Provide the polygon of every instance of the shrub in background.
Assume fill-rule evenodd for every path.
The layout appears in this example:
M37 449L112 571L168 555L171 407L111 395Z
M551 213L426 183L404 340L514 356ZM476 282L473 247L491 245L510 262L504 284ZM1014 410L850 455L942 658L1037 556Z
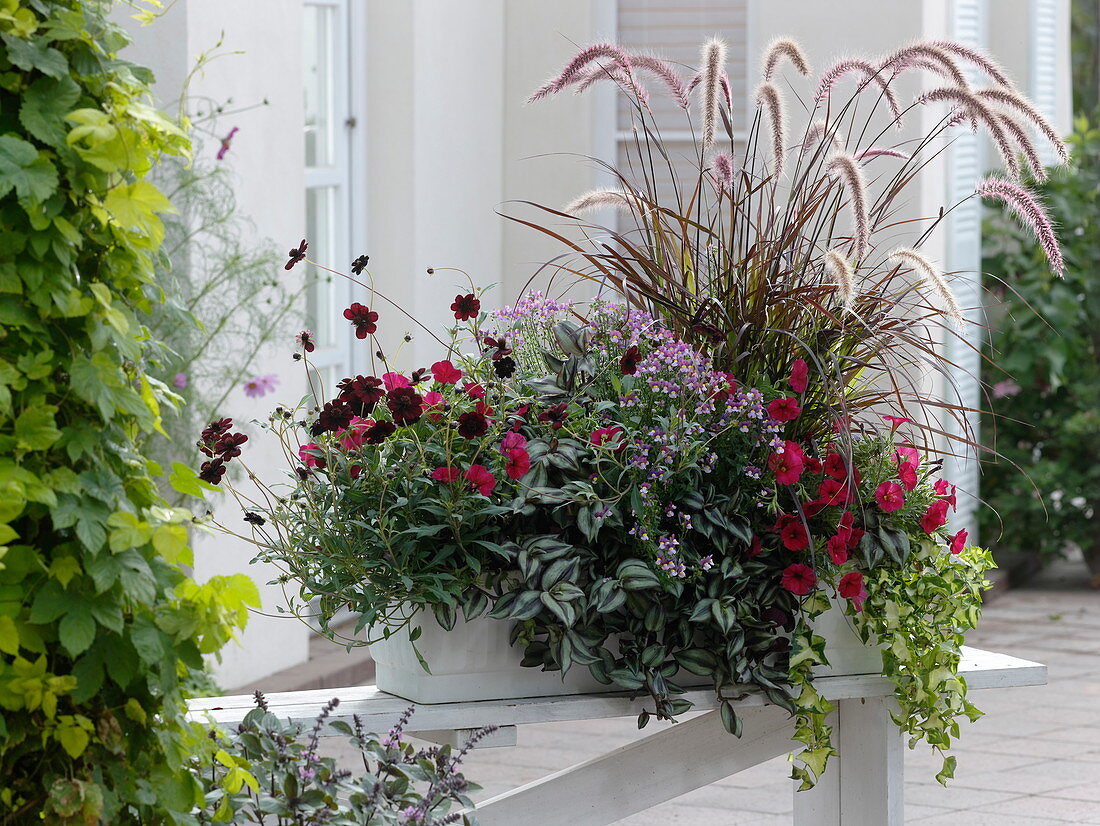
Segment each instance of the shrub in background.
M982 426L989 446L1001 455L986 468L983 486L990 507L981 512L983 534L1002 558L1019 551L1033 559L1045 560L1063 553L1073 543L1082 549L1096 581L1100 585L1100 467L1095 460L1100 453L1100 295L1093 269L1100 254L1100 131L1085 118L1078 118L1071 138L1072 160L1068 166L1049 170L1049 181L1036 185L1054 220L1066 262L1064 277L1053 276L1045 258L1013 220L999 213L989 217L984 235L986 287L999 302L990 319L989 354L998 372L992 375L992 414ZM1011 531L1002 532L1001 518L1011 514Z
M0 0L0 527L0 822L109 823L178 823L202 798L200 785L182 766L189 752L180 681L223 645L256 596L253 584L242 576L198 586L180 568L190 562L185 512L166 508L152 477L160 471L142 455L142 439L161 429L161 409L176 397L146 370L151 343L141 319L155 314L164 297L152 274L165 231L158 214L172 210L169 201L146 177L162 154L182 156L189 150L186 134L148 104L150 73L115 57L127 37L106 19L107 3L94 0Z

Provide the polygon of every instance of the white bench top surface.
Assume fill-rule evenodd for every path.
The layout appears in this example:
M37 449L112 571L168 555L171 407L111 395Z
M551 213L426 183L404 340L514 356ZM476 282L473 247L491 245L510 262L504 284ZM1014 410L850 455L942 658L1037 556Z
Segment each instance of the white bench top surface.
M548 722L635 716L647 705L647 696L632 700L629 692L608 693L417 705L411 730L449 730ZM310 726L324 703L337 696L341 703L330 719L350 721L353 714L359 716L368 732L388 729L412 702L377 690L373 685L265 694L270 710L279 717ZM999 653L964 647L959 672L971 690L1039 685L1047 682L1047 666ZM891 681L879 675L822 677L814 682L823 695L831 700L884 696L894 693ZM193 719L208 719L225 726L239 723L255 705L252 694L191 699L188 704ZM682 696L694 704L693 712L717 708L714 692L711 688L690 689ZM736 702L741 706L766 705L766 697L748 688L749 694Z

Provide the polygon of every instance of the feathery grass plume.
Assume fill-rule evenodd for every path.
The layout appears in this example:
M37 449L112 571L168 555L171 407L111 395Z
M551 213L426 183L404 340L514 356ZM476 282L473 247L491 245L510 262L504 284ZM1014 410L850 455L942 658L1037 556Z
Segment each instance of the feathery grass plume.
M725 187L731 187L733 184L733 165L731 156L725 153L721 153L714 156L713 161L713 166L714 172L721 185Z
M998 147L1001 157L1013 178L1019 179L1020 175L1019 163L1000 119L985 103L967 88L941 87L924 93L917 98L917 103L947 102L965 110L968 115L982 123Z
M727 73L722 71L719 78L719 82L721 86L725 100L727 101L731 111L733 106L733 97L732 90ZM696 74L688 84L686 90L689 95L700 85L703 79L703 75L701 72Z
M949 77L958 87L969 89L969 84L960 66L949 54L927 42L916 42L900 49L888 57L881 65L882 70L890 69L900 71L910 68L926 68Z
M859 90L863 89L870 83L875 83L879 88L895 119L896 124L900 129L902 113L895 94L890 85L890 78L886 77L884 68L877 68L868 61L857 59L845 59L840 61L823 74L815 94L815 104L820 105L836 83L847 74L857 71L863 75Z
M771 81L778 63L782 58L787 58L801 75L806 76L810 74L808 62L802 49L798 43L789 38L778 38L771 43L766 50L762 62L762 80Z
M1044 165L1026 129L1010 115L1001 113L1000 118L1001 124L1012 137L1023 152L1032 176L1038 182L1045 182L1048 178Z
M641 54L631 54L629 57L635 69L647 71L661 80L680 108L687 109L689 105L689 93L682 80L670 64L654 56Z
M562 212L573 215L582 212L608 207L626 211L630 211L632 201L637 200L634 196L620 189L608 189L606 190L594 190L583 194L575 199L563 208Z
M871 147L858 153L855 157L857 161L864 162L876 157L890 157L904 160L908 160L912 157L906 153L891 147Z
M837 153L826 166L826 172L838 174L844 183L849 199L853 216L854 239L855 245L854 251L856 260L860 261L866 256L870 245L870 226L868 212L865 181L859 162L850 153Z
M1015 89L1015 86L1002 67L986 54L979 50L959 42L946 40L935 40L927 42L930 46L944 52L956 55L979 68L994 82L1010 90Z
M961 309L955 296L942 272L915 249L905 248L899 248L890 253L889 259L910 267L921 275L924 281L931 286L941 298L944 304L944 311L958 329L963 325L964 319Z
M528 99L529 103L559 92L567 86L578 81L582 76L582 70L596 59L605 58L614 62L627 75L633 74L630 59L623 50L612 44L601 43L590 46L583 50L571 60L561 72L536 90Z
M835 132L829 132L829 126L827 122L823 120L817 120L810 125L803 139L801 150L803 154L814 149L827 137L833 150L839 151L843 151L844 147L841 141L836 137Z
M726 44L720 38L713 38L704 45L702 52L703 117L702 136L702 146L704 151L710 148L714 141L716 131L720 101L720 81L726 61Z
M980 180L974 192L981 197L999 200L1030 229L1043 249L1053 273L1060 276L1064 273L1065 265L1052 222L1034 193L1011 181L992 175Z
M649 95L647 90L637 79L633 73L628 74L616 65L607 66L599 65L595 67L581 71L570 85L574 85L576 94L581 94L597 82L604 81L612 81L624 91L633 95L639 104L649 110Z
M836 248L829 248L824 255L824 267L825 273L835 284L844 309L850 310L854 303L856 296L854 274L853 270L847 258Z
M1030 102L1020 94L1005 89L995 88L989 88L976 91L976 96L984 100L989 100L1006 107L1015 109L1037 128L1052 145L1063 163L1068 162L1069 158L1069 153L1065 143L1052 126Z
M777 178L782 175L784 167L786 140L783 101L778 89L773 83L765 82L758 87L756 97L757 104L766 108L771 128L772 140L772 151L774 162L773 172Z

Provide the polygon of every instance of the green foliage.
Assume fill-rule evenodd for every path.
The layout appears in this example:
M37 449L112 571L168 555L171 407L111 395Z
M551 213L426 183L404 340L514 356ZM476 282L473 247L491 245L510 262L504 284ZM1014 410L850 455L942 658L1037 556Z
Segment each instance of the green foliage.
M992 413L982 424L988 446L1001 455L986 467L982 489L990 507L981 511L982 529L997 554L1019 552L1045 559L1062 554L1070 542L1080 546L1100 574L1100 467L1094 458L1100 454L1100 292L1093 271L1100 247L1100 129L1079 117L1071 137L1072 157L1069 167L1050 169L1050 181L1037 186L1052 213L1068 267L1063 278L1055 278L1027 236L1007 215L991 214L985 229L986 288L1001 303L990 311L989 356L997 371L993 376ZM1007 532L1001 519L1012 519Z
M0 822L77 824L179 822L201 798L199 785L181 770L189 750L180 679L204 668L203 655L219 650L257 595L247 579L227 578L200 586L186 578L188 512L166 508L153 480L159 469L142 454L142 439L161 428L161 411L177 399L146 370L150 343L142 319L155 314L163 296L153 276L169 200L145 178L162 154L186 156L188 138L175 124L147 104L149 73L116 57L126 36L106 19L107 4L89 0L0 0L0 516Z
M306 826L324 824L331 826L382 826L413 823L428 826L477 823L471 815L450 810L456 804L466 810L473 809L468 794L481 788L468 782L458 769L467 752L495 727L476 730L463 747L455 753L449 745L417 750L402 738L413 711L411 707L382 740L365 731L357 714L352 723L327 720L338 704L336 698L324 706L305 740L300 725L281 722L268 708L262 694L256 693L257 706L231 736L213 728L210 738L204 740L201 769L195 774L204 787L204 803L198 816L198 823L267 823L276 826ZM317 755L319 734L326 725L349 738L362 766L361 774L339 769L334 759Z

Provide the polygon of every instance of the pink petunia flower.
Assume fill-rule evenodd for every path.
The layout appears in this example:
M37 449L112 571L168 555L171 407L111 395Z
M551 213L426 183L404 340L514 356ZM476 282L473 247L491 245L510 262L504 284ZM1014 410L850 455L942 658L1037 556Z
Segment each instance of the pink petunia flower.
M769 403L767 408L769 416L775 421L784 422L794 421L801 414L801 409L794 397L787 397L789 398L776 399Z
M474 464L465 472L464 476L472 488L478 490L483 496L489 496L493 491L497 483L496 477L484 466L480 464Z
M441 393L434 391L429 391L423 394L422 400L423 410L430 420L437 422L441 420L443 416L442 410L445 404L444 398Z
M957 510L957 501L956 492L957 488L946 480L940 479L934 485L934 489L937 495L941 497L953 510Z
M467 382L463 385L462 389L466 394L475 399L485 399L485 389L478 383Z
M785 441L783 453L775 453L770 456L768 462L770 468L775 472L777 483L785 485L792 485L798 482L805 468L804 453L797 443L790 441Z
M618 426L610 426L594 430L590 436L590 441L593 446L600 447L614 445L615 452L619 452L625 448L624 432L622 428Z
M450 483L456 481L460 475L460 471L456 468L448 466L442 466L436 468L430 475L433 480L445 483Z
M842 598L851 600L857 612L862 611L863 604L867 596L867 592L865 587L862 573L858 572L850 572L842 577L838 585L838 594Z
M518 480L527 474L531 468L531 464L530 457L527 451L521 448L508 449L505 454L506 460L505 471L507 476L514 480Z
M448 360L445 360L434 363L431 367L433 377L438 383L454 385L462 378L463 374L461 370L457 368Z
M880 484L876 490L875 495L876 501L881 509L885 512L889 513L901 509L904 505L904 493L902 488L899 484L889 481L885 481Z
M794 392L801 394L806 391L808 384L808 366L806 361L802 359L796 359L793 363L788 382Z
M917 486L917 476L916 467L912 462L906 461L900 463L898 467L897 476L901 483L907 491L911 491Z
M500 448L501 453L507 455L507 451L526 448L527 440L524 436L517 432L513 431L509 431L502 440Z
M968 535L968 533L964 528L951 537L950 548L951 553L957 555L965 548Z
M806 596L816 586L816 576L811 567L801 563L795 563L788 566L783 572L781 578L782 587L794 594L800 596Z
M789 550L803 550L809 546L809 539L803 521L796 515L786 514L780 516L775 525L775 529L779 534L781 542Z
M890 424L892 433L898 429L901 425L912 423L912 419L901 417L897 417L889 415L884 415L883 419Z
M913 445L905 444L896 445L895 455L896 461L900 463L905 462L911 462L915 467L919 467L921 460L920 454Z
M411 387L411 381L406 377L398 373L392 372L387 372L382 375L382 379L384 387L387 392L399 388Z
M325 468L327 463L323 457L314 454L321 451L320 445L311 442L301 446L299 450L299 458L307 467L320 468Z
M826 541L826 550L833 563L837 565L842 565L848 560L849 554L849 538L846 532L844 533L839 533Z
M355 416L351 419L347 428L336 431L341 447L346 451L358 449L366 443L366 431L376 424L375 420Z
M941 499L933 503L928 509L921 520L921 528L925 533L930 534L945 524L947 519L948 501Z

